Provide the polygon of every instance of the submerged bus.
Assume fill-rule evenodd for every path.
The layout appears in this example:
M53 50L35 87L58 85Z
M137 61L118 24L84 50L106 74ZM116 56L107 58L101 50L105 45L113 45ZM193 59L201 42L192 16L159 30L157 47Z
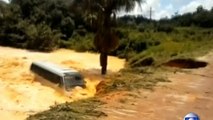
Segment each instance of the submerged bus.
M43 61L32 62L30 69L36 75L35 78L46 85L51 85L51 87L58 88L62 88L63 92L69 92L73 87L78 86L85 87L85 82L83 77L78 71L74 70L75 69L61 67L55 64L49 62Z

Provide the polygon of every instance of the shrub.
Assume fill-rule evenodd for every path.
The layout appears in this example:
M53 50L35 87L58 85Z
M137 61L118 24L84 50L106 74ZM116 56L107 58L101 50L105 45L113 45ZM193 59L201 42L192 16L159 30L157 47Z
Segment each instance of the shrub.
M167 24L161 24L157 25L157 30L158 32L162 32L171 33L174 29L175 28L171 25Z
M94 35L92 34L88 34L85 36L81 36L78 34L76 34L72 36L69 40L70 41L64 42L67 46L67 47L75 50L79 52L92 51L96 51L96 50L93 44Z
M43 51L51 51L55 49L59 46L60 35L57 31L51 30L51 28L45 24L41 24L37 25L30 25L30 26L26 28L26 37L27 41L26 44L26 48L31 49Z
M60 39L61 34L58 34L60 33L56 31L51 29L49 26L43 23L38 25L32 24L27 20L21 20L17 23L13 24L9 24L5 26L4 25L4 30L2 30L0 37L0 43L1 45L17 47L21 48L25 48L30 49L42 51L50 51L55 49L58 47L58 43Z

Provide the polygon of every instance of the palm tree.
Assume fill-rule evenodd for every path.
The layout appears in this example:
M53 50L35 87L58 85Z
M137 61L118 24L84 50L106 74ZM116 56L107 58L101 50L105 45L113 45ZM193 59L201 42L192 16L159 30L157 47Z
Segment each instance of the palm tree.
M135 6L137 2L139 5L144 1L142 0L73 0L72 5L73 8L79 12L80 11L85 17L86 15L87 20L96 30L96 34L94 40L94 44L97 49L100 53L100 64L102 68L101 72L102 74L106 74L107 68L107 61L108 53L113 50L117 48L119 39L117 36L114 28L116 27L116 13L119 11L124 10L127 12L131 11Z

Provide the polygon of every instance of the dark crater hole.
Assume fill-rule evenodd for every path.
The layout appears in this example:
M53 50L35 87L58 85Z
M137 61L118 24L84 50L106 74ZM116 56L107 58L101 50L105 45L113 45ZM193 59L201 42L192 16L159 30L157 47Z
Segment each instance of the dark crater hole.
M171 60L166 63L163 64L163 65L171 67L184 68L188 69L192 69L206 67L208 63L203 61L198 61L191 59L173 59L175 60Z

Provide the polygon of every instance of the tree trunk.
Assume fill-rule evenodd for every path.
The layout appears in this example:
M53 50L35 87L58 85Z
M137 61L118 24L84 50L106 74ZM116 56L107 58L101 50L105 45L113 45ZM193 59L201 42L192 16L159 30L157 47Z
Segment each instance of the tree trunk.
M104 75L107 73L107 60L108 54L103 52L101 52L100 55L100 60L101 70L101 74Z

